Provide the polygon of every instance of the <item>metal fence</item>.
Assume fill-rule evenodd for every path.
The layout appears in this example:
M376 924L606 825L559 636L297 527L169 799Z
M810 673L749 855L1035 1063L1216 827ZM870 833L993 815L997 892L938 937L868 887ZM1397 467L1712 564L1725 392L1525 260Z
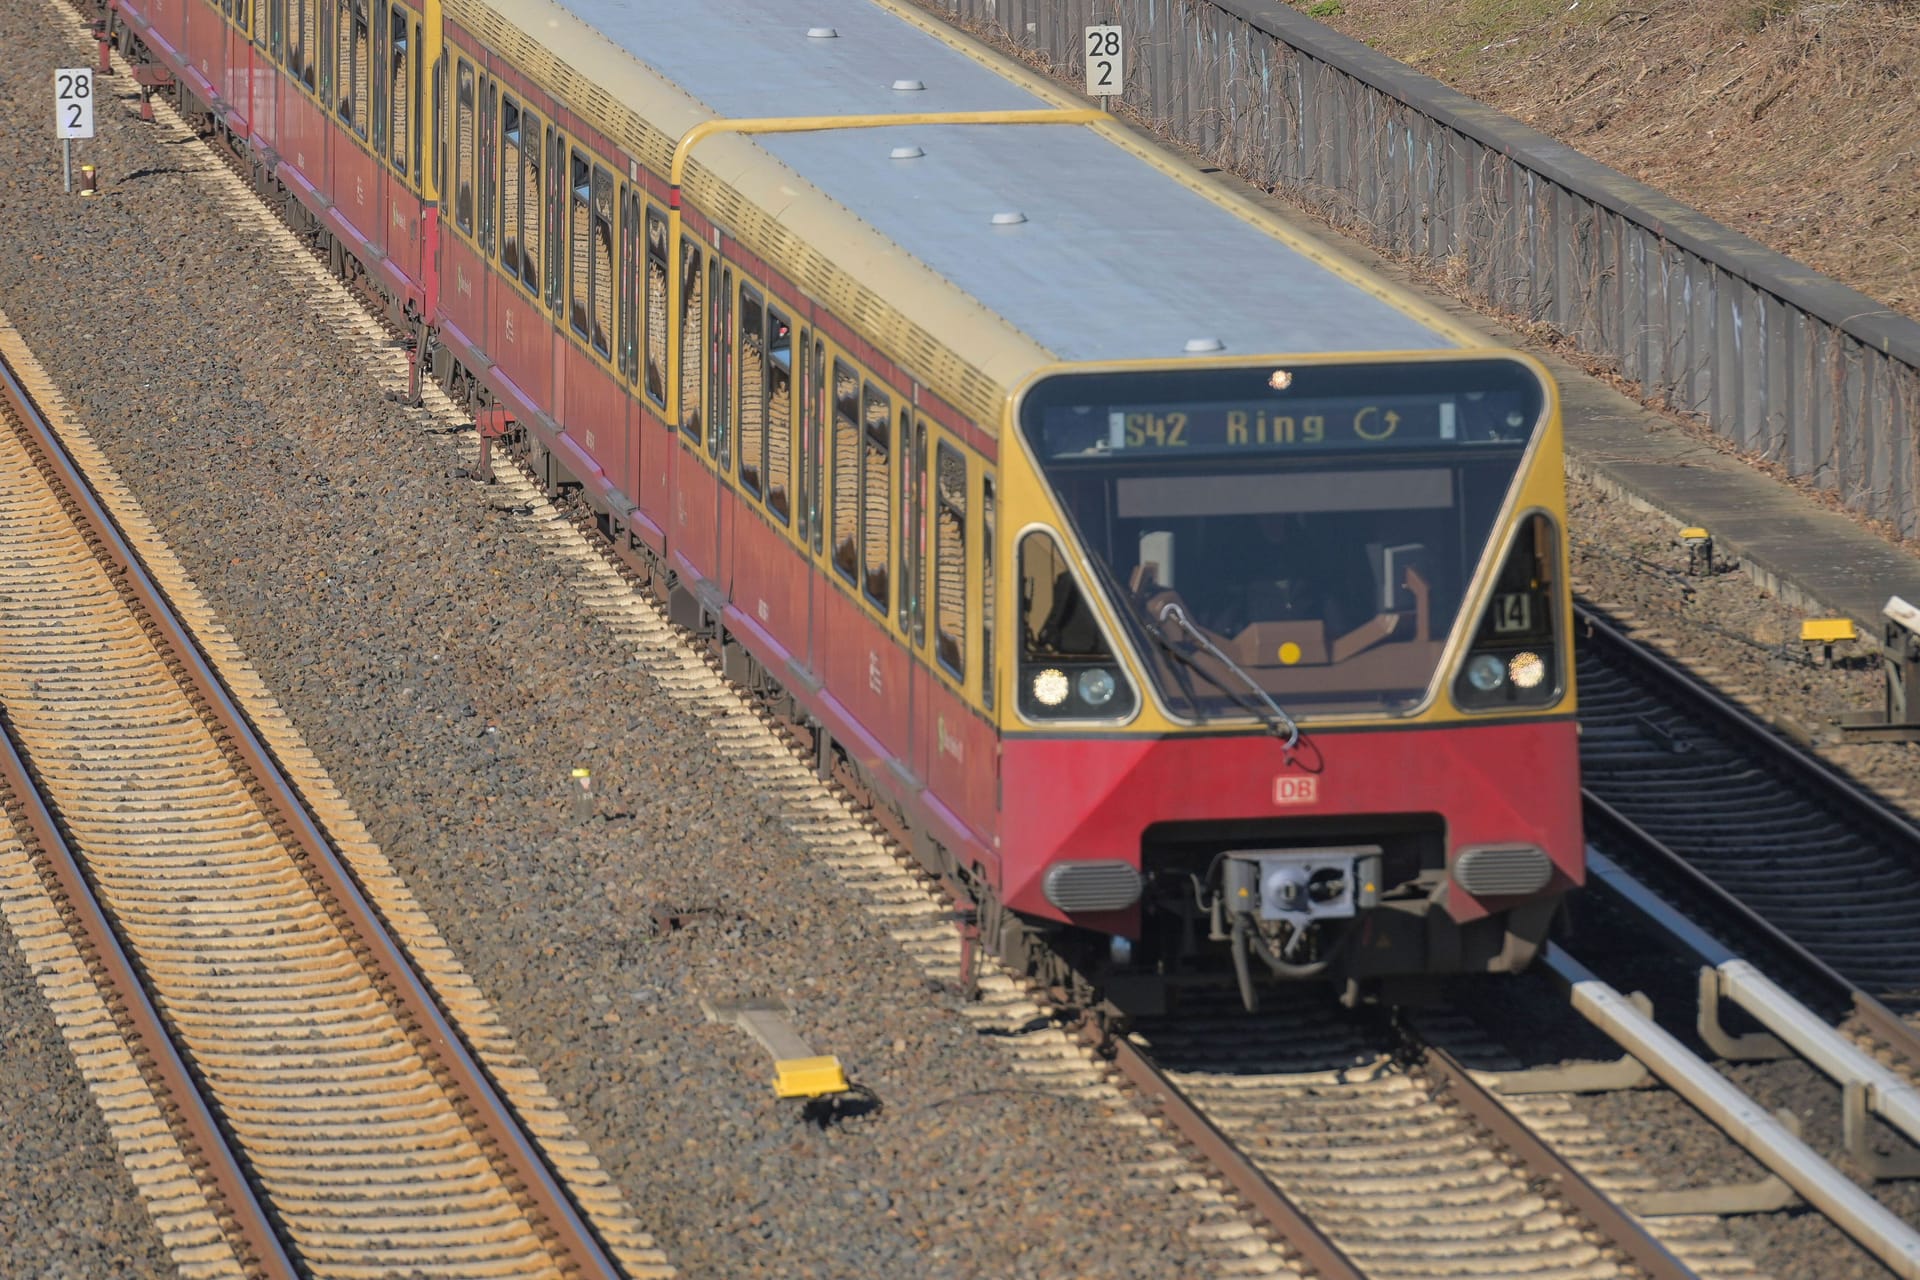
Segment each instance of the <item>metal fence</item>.
M1126 105L1155 128L1244 177L1313 207L1384 250L1421 260L1464 285L1474 296L1532 324L1547 324L1642 388L1647 400L1697 415L1739 450L1779 464L1909 537L1920 536L1920 325L1499 113L1270 0L918 0L964 25L988 29L1046 58L1052 69L1079 82L1084 25L1119 22L1127 35Z

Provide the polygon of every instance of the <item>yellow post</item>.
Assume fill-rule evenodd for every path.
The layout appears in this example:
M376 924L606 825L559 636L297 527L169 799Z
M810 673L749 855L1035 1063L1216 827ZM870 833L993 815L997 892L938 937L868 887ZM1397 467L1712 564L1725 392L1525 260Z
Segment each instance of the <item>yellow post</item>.
M1105 119L1103 111L1090 108L1048 108L1044 109L844 116L777 117L706 120L694 126L677 142L670 166L667 325L667 421L676 428L681 421L680 370L682 247L682 178L692 150L701 141L716 134L766 134L874 128L892 126L1005 124L1010 125L1089 124ZM437 14L440 0L427 0Z

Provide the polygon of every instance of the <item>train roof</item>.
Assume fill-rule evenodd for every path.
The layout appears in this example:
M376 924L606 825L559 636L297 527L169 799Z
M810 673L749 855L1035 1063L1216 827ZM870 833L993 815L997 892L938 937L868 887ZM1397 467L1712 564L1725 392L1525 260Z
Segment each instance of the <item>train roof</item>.
M1232 354L1431 350L1458 347L1457 338L1354 273L1338 271L1207 193L1198 183L1124 145L1106 128L1078 125L905 125L754 137L750 144L1058 360L1076 362ZM998 71L922 25L869 0L568 0L556 4L591 32L527 20L544 5L518 0L508 20L672 138L700 117L841 116L1047 108L1060 104L1020 74ZM691 100L695 111L662 113L642 77L607 76L608 61L581 47L594 33ZM701 143L695 157L708 158L730 139Z

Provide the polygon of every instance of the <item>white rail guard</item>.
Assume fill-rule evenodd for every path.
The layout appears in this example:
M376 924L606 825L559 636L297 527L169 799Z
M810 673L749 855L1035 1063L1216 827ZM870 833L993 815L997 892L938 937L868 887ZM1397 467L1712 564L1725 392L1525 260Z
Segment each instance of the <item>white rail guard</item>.
M1769 980L1752 963L1737 956L1674 909L1604 855L1588 849L1588 870L1676 941L1694 951L1721 975L1723 993L1819 1070L1843 1086L1856 1082L1865 1088L1869 1108L1911 1140L1920 1144L1920 1091L1836 1031L1824 1020Z
M1571 988L1574 1008L1600 1028L1836 1224L1905 1280L1920 1280L1920 1235L1835 1169L1765 1110L1639 1011L1620 994L1554 945L1544 951L1543 963Z

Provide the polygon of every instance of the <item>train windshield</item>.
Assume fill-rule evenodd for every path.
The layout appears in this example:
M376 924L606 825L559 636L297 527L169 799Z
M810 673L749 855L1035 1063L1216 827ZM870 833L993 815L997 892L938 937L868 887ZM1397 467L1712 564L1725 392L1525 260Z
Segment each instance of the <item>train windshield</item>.
M1498 358L1460 361L1062 375L1035 385L1023 403L1020 426L1171 712L1195 719L1260 715L1269 698L1292 713L1402 712L1422 702L1527 449L1544 422L1545 388L1526 365Z

